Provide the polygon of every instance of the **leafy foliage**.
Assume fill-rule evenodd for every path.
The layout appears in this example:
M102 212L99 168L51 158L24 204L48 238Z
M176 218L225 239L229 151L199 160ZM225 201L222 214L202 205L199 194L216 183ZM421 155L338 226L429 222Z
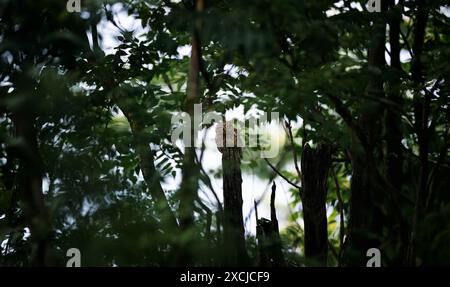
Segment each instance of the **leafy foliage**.
M367 242L382 248L384 265L448 265L449 209L449 67L446 60L450 57L449 5L443 0L415 1L383 1L383 13L370 13L363 8L365 1L231 0L207 0L203 11L196 10L195 1L83 1L82 14L67 12L64 1L3 0L0 6L0 265L28 266L36 263L35 259L44 246L49 259L36 264L65 265L67 248L78 246L83 253L83 266L155 266L184 264L183 252L189 249L190 265L220 266L224 263L222 206L210 178L221 176L222 170L203 170L193 181L201 182L193 207L195 222L189 230L178 226L183 195L179 186L181 169L186 165L185 150L171 142L173 114L187 110L189 77L192 72L192 41L198 36L200 44L198 103L206 110L221 114L242 106L247 119L256 112L280 112L287 139L270 168L258 155L261 147L244 149L242 169L270 182L277 177L301 186L301 176L293 166L301 157L304 144L329 143L333 148L333 162L328 175L326 204L329 246L328 265L353 265L352 249L363 252L352 244L360 231ZM308 265L304 251L303 207L299 189L293 186L290 190L289 221L280 232L287 265L298 266ZM386 60L379 66L371 60L377 33L377 22L383 27L381 48ZM358 208L379 219L373 228L369 219L361 232L354 224ZM247 234L249 265L257 265L258 240ZM28 183L40 178L43 187L38 187L43 204L28 195ZM355 179L360 175L371 184L359 199ZM397 179L391 173L392 155L400 160ZM390 33L398 25L398 52ZM133 28L121 26L123 18L134 23ZM199 196L203 188L213 201ZM425 20L422 39L420 34L422 14ZM395 52L402 61L395 67ZM175 182L172 188L166 188L167 182Z

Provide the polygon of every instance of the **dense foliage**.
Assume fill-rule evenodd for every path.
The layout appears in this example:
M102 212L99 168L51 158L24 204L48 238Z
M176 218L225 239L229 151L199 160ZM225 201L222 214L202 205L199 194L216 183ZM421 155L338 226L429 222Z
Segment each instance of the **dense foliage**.
M366 266L368 248L379 248L383 266L450 265L450 140L449 136L450 120L450 8L445 0L380 0L382 12L367 12L366 1L294 0L173 0L81 1L81 13L69 13L64 0L0 0L0 265L14 266L47 265L66 266L66 250L75 247L81 251L83 266L263 265L276 266ZM278 112L287 138L277 157L266 159L259 157L260 147L245 147L238 155L224 151L215 154L225 162L220 170L204 169L203 147L189 148L172 142L172 116L181 111L193 116L194 104L202 103L203 111L221 114L241 106L247 119L256 112ZM227 227L228 218L245 220L223 199L222 192L240 192L241 168L244 182L250 172L271 184L275 177L289 184L291 214L287 225L279 228L276 216L268 220L259 218L256 230L246 232L244 239L238 225ZM223 177L223 191L215 189L210 181ZM212 125L204 124L200 129L213 130ZM243 202L229 201L239 207ZM125 26L124 19L134 24Z

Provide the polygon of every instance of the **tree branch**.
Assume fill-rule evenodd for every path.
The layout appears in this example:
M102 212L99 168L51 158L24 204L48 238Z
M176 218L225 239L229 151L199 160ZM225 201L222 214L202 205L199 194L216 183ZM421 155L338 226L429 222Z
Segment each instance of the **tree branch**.
M295 149L295 145L293 137L292 128L291 124L287 121L285 121L285 125L288 132L288 136L291 142L293 155L295 168L299 179L301 178L301 174L298 163L297 155Z
M264 158L264 159L266 162L274 172L284 179L287 182L294 187L298 189L302 189L301 188L300 186L296 184L291 181L279 171L266 159L268 158Z

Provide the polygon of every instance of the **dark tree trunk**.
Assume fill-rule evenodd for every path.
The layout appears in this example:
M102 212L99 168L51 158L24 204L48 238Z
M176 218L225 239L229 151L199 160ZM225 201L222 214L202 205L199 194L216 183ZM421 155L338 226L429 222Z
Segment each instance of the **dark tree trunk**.
M225 147L222 151L223 183L224 211L224 243L226 252L225 255L226 259L225 264L230 266L245 265L247 262L247 256L245 244L245 231L243 221L243 216L242 207L243 203L242 196L242 179L240 163L241 163L241 150L237 147Z
M195 121L194 110L195 104L199 101L200 95L200 74L201 52L200 32L201 28L201 19L197 17L194 27L191 39L191 52L187 82L186 111L191 120L190 125L191 140L188 146L185 147L182 169L182 180L179 192L179 218L181 231L191 236L180 242L181 248L177 260L179 265L191 265L195 263L195 255L190 247L195 243L198 232L194 223L194 204L198 197L197 191L198 189L198 181L200 174L199 166L195 162L196 158L195 141L197 134L196 132L198 127ZM195 12L199 14L204 10L204 0L195 0Z
M408 262L411 267L415 265L415 243L418 231L417 227L419 219L424 215L425 204L425 200L427 196L427 186L429 171L429 142L430 138L429 119L431 98L428 94L422 95L422 90L424 82L423 73L423 66L422 59L425 37L425 33L429 12L426 1L424 0L419 0L417 10L414 30L413 57L411 69L412 79L414 82L416 90L414 94L414 128L418 139L420 164L419 185L416 192L414 215L412 221L412 231L410 237L408 252Z
M24 209L27 222L30 227L31 239L34 244L31 264L34 266L47 266L51 265L50 258L50 250L49 242L51 229L50 229L48 216L44 201L44 197L42 187L42 165L38 148L37 134L35 126L35 119L30 105L26 104L13 113L13 117L16 133L16 138L23 143L16 148L17 157L20 159L19 178L19 189L21 193L21 197L25 204Z
M382 126L380 117L383 113L383 108L377 100L384 98L383 80L382 76L385 66L385 40L386 26L384 18L378 15L374 15L374 23L372 27L372 39L368 51L368 69L369 79L366 90L366 96L371 99L365 101L359 115L358 126L364 128L362 135L353 136L351 152L352 173L351 186L350 213L348 244L344 256L344 264L352 266L365 266L367 262L366 252L370 248L378 248L380 243L383 214L381 210L383 198L381 184L375 175L378 174L377 166L383 160L381 148L381 136ZM382 0L382 12L386 12L387 2Z
M328 240L326 208L327 180L329 169L331 165L331 147L326 144L320 144L314 149L307 144L303 149L301 161L302 182L301 195L303 210L305 241L305 255L310 264L315 265L326 266L327 262Z
M402 138L401 119L401 111L393 109L392 107L387 110L385 127L386 129L387 153L387 171L388 179L392 186L399 190L402 185L402 180L403 176L402 171L402 164L403 160L402 153L402 146L401 142ZM390 11L389 32L390 51L391 63L391 69L395 72L395 76L390 82L389 91L387 95L390 100L398 106L395 107L401 107L403 101L400 92L400 76L402 70L400 60L400 43L399 39L400 35L400 20L401 14L397 12L394 0L389 0Z
M135 148L140 168L142 172L146 184L153 201L162 218L162 229L169 234L179 229L176 217L170 206L160 182L160 177L155 167L153 154L150 148L150 143L149 136L144 131L145 126L139 118L140 118L136 113L140 108L137 103L124 100L124 97L120 95L116 95L115 98L116 103L122 111L129 122L134 141Z
M187 85L186 110L191 120L191 139L190 146L185 147L185 151L182 169L182 180L180 188L180 226L183 231L193 227L194 220L194 216L193 212L194 208L194 203L197 197L198 181L200 171L195 162L195 140L197 136L196 131L198 127L195 126L194 105L199 101L200 93L200 74L201 52L200 32L201 28L201 20L197 19L195 23L194 29L191 40L191 55L189 63L189 67ZM196 13L201 13L204 9L204 0L194 0Z
M382 216L379 183L377 183L374 174L375 172L373 156L369 162L367 154L353 146L352 153L352 172L351 187L350 210L350 219L348 229L348 239L344 255L344 265L353 266L365 266L367 262L366 251L371 248L379 248L381 229L382 225L381 220Z
M397 191L392 194L394 211L397 219L390 225L394 224L398 226L392 226L401 245L398 255L394 260L394 265L402 265L405 261L407 251L408 239L408 227L401 213L399 208L401 201L400 195L403 184L403 162L402 145L403 131L401 123L401 117L403 102L400 85L401 83L401 76L403 72L401 65L400 58L401 47L400 46L400 33L401 9L404 7L395 4L395 0L389 0L389 38L390 48L391 70L394 76L390 81L387 96L390 101L396 105L391 106L387 109L385 118L386 144L386 163L387 179L389 183Z

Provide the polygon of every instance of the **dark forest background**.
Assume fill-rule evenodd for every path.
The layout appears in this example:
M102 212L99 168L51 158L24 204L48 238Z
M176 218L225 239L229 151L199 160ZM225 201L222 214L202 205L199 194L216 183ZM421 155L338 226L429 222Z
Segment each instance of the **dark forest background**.
M380 249L382 266L417 266L450 265L450 106L450 8L446 0L380 0L381 12L368 12L365 1L299 0L165 0L81 1L81 12L69 13L63 0L0 0L0 266L66 266L68 248L80 249L82 266L366 266L368 248ZM259 158L260 147L247 148L227 147L217 154L223 164L216 170L204 169L203 148L184 148L171 142L171 115L183 111L192 116L197 103L202 103L204 111L222 114L240 105L247 111L279 112L286 141L276 158ZM270 184L270 205L255 199L254 212L269 209L271 218L258 217L253 232L244 232L242 201L242 182L249 170ZM274 198L281 194L274 179L287 183L292 214L281 229ZM117 14L124 15L141 26L139 31L125 28ZM178 176L182 180L168 190L163 183ZM108 50L105 43L111 36L116 46ZM216 178L222 183L219 190L210 183ZM182 48L189 50L188 55L179 55ZM210 125L201 125L200 129L215 129ZM109 24L111 31L98 28ZM211 201L200 193L210 194Z

